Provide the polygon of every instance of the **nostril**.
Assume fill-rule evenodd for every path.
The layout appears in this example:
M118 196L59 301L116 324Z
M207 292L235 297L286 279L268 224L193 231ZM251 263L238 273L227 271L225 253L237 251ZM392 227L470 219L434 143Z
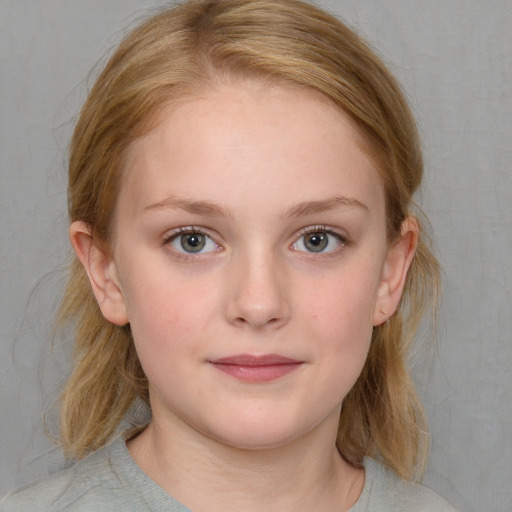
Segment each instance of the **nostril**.
M286 290L275 276L276 270L275 266L250 264L241 266L238 270L241 274L239 279L232 279L233 286L230 295L226 298L225 311L228 322L239 327L245 326L254 329L258 329L271 327L275 329L286 323L289 316L289 304L285 294Z

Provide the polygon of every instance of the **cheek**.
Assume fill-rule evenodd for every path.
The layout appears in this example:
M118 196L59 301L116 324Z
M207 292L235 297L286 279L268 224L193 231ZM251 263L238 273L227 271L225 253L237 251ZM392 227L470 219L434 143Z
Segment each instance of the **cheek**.
M331 337L336 337L336 333L344 333L351 331L355 339L359 338L356 333L371 333L373 313L377 290L377 279L362 279L355 275L346 274L334 277L324 281L322 285L314 284L301 294L303 301L301 306L302 314L307 314L311 320L311 325L316 326L331 334Z
M301 308L304 315L308 338L315 341L315 357L324 370L320 377L326 389L332 389L334 402L341 402L357 380L366 360L371 341L373 328L372 319L377 283L377 279L363 279L353 273L347 274L325 282L322 289L315 288L302 295L307 298Z
M198 343L197 339L198 333L205 332L205 327L211 320L214 313L213 308L212 292L207 281L200 282L180 277L179 275L167 276L163 273L159 274L149 272L137 273L137 280L130 280L124 290L130 324L137 351L143 367L156 364L174 367L174 362L186 351L194 351Z

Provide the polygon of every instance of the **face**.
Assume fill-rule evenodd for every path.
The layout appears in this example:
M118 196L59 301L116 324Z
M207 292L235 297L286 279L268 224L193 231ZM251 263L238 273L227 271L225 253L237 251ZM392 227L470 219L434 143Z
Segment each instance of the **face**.
M168 110L155 130L132 144L117 206L112 254L103 272L109 284L99 302L106 317L118 324L129 321L139 357L149 382L154 423L179 426L224 444L246 448L266 448L284 445L325 425L336 430L341 403L359 376L368 352L373 327L392 314L399 297L407 250L394 257L386 242L384 193L380 180L350 119L314 92L249 82L218 87Z

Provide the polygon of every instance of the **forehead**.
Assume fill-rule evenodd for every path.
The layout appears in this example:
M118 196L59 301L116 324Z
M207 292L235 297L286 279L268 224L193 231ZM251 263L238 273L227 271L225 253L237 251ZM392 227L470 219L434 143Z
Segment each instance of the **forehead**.
M140 208L168 197L193 194L203 200L222 201L244 204L251 197L251 193L279 198L283 208L292 207L294 203L337 195L352 196L379 206L383 195L382 185L370 157L364 147L364 140L352 121L347 115L318 93L308 89L250 81L225 84L203 91L163 110L157 124L148 134L135 141L128 150L120 199Z

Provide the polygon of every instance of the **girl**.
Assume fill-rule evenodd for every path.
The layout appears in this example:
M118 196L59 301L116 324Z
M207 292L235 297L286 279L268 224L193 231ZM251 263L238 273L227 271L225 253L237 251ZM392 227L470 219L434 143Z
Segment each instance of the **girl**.
M69 168L70 241L76 253L59 317L60 324L72 322L76 335L73 371L61 397L61 437L66 454L79 461L74 467L6 497L0 510L83 511L137 510L210 511L453 511L442 498L414 483L422 475L427 453L424 419L403 359L415 330L435 294L438 269L410 203L422 177L422 161L414 121L394 79L358 36L331 16L298 0L192 0L149 19L125 38L97 80L81 112L71 144ZM140 403L149 405L151 420L119 435L115 434L130 408Z

